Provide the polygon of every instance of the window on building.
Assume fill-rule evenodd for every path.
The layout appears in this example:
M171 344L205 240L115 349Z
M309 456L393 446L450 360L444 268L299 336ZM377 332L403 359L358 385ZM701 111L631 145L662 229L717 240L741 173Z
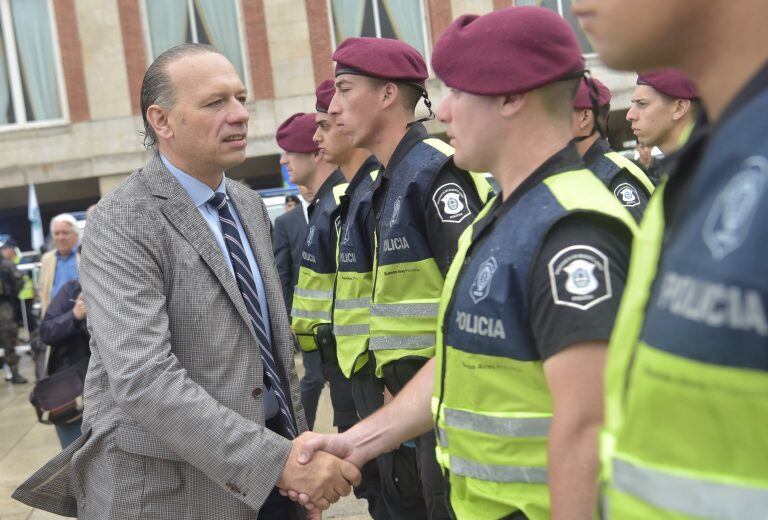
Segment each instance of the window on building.
M423 0L329 0L332 15L334 39L337 45L346 38L362 36L399 39L408 43L418 50L422 55L426 57L427 40L426 22L424 12Z
M581 28L575 16L572 11L572 0L516 0L516 6L527 5L538 5L549 9L558 13L569 23L576 33L578 39L584 54L590 54L594 53L594 49Z
M62 87L58 64L57 49L54 45L54 25L50 0L0 0L0 127L8 125L23 125L28 123L60 120L64 118L62 103Z
M244 82L245 79L238 6L235 0L145 0L144 4L149 36L152 60L173 46L184 43L202 43L211 45L223 53L233 63Z

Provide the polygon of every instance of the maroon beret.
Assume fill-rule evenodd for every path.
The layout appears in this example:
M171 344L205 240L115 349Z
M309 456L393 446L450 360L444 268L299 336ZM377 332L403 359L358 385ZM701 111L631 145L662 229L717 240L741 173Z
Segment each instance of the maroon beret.
M575 109L593 109L592 97L597 96L597 107L602 107L610 104L611 98L611 91L601 82L591 75L590 79L596 90L596 94L586 83L587 79L582 77L575 96L573 105Z
M570 26L556 13L542 7L512 7L491 12L482 16L474 15L464 15L456 19L442 35L436 44L432 56L432 64L436 74L449 87L480 95L499 95L524 93L556 81L577 76L584 68L584 62L577 38Z
M665 69L657 71L649 72L644 74L640 74L637 79L637 84L650 86L661 93L676 99L698 99L700 96L698 90L688 77L677 69Z
M283 122L277 130L276 139L278 144L281 149L287 152L300 153L311 153L317 150L317 146L313 139L314 134L316 130L316 122L314 114L300 113L296 113Z
M424 83L428 76L427 66L422 56L416 49L404 42L395 39L362 37L352 37L344 40L332 55L332 59L336 62L335 75L346 74L358 74L393 81L410 83L424 89Z
M331 102L335 93L335 85L333 80L325 80L316 88L316 112L327 113Z

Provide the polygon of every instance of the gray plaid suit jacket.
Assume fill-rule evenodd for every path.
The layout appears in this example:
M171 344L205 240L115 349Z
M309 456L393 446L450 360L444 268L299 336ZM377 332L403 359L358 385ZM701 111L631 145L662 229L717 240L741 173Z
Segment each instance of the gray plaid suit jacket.
M101 201L89 220L82 248L81 279L87 304L92 354L87 376L83 436L17 488L13 497L35 507L83 519L215 519L254 519L282 472L291 447L291 442L266 428L259 389L264 385L259 347L237 285L205 221L185 191L156 156ZM294 346L270 242L270 222L264 205L257 193L229 179L226 186L249 238L264 281L276 356L289 383L292 404L300 430L306 430L293 358Z

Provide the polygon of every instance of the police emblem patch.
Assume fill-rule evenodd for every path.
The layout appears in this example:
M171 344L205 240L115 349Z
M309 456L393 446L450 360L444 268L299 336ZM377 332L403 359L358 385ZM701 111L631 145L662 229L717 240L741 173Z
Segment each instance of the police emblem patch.
M487 297L493 277L498 267L495 257L490 257L481 264L478 270L478 272L470 288L470 296L474 303L476 304Z
M609 260L603 253L592 247L584 245L574 245L566 248L557 253L550 261L548 265L552 293L555 304L586 310L603 301L611 298L612 294L609 270Z
M439 188L433 195L433 202L442 221L456 223L462 222L465 218L472 215L467 203L467 198L462 188L458 185L454 183L447 183Z
M761 156L754 156L746 159L742 171L735 176L718 196L712 206L706 218L702 232L704 241L715 260L721 260L742 245L748 235L768 181L768 159Z
M315 225L311 226L308 232L306 243L306 246L310 246L313 240L315 233Z
M389 223L390 227L391 227L398 223L400 215L401 208L402 202L402 197L398 196L394 204L392 215Z
M614 194L621 204L627 207L633 207L639 205L641 201L638 193L634 186L628 183L620 183L614 190Z

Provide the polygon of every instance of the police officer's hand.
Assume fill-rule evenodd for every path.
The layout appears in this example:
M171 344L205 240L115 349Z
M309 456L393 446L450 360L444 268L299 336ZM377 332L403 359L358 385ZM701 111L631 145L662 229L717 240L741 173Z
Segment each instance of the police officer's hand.
M77 298L74 306L72 311L74 316L77 320L81 320L85 319L87 315L87 311L85 305L82 293L80 293Z
M309 434L305 433L294 442L298 445L296 451L299 464L304 465L310 463L317 452L326 452L346 461L350 462L359 468L366 462L365 458L343 434ZM308 494L292 489L279 490L284 496L288 496L292 500L300 503L309 509L315 509L316 505Z

